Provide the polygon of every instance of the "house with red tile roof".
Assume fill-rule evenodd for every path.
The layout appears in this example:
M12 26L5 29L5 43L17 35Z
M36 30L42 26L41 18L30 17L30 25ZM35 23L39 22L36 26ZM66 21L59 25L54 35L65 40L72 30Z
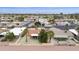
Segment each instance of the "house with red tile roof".
M38 35L41 29L39 28L28 28L28 36L33 37L38 37Z

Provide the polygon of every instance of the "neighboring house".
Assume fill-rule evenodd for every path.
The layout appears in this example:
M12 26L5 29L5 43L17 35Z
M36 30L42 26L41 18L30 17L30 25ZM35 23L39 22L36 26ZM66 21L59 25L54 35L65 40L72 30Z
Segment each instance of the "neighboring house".
M69 29L69 30L74 36L74 41L77 43L79 43L79 34L77 30L73 29Z
M77 19L55 19L55 22L59 22L68 21L73 21L73 22Z
M49 30L53 31L55 35L54 34L54 39L60 40L61 39L65 40L63 39L69 39L69 37L73 37L73 34L70 32L68 30L66 34L65 31L57 28L50 28Z
M6 28L0 28L0 34L5 32L9 30ZM0 41L4 39L4 35L0 35Z
M66 21L64 22L54 22L58 25L59 25L63 26L69 24L67 25L72 25L68 22Z
M40 18L39 17L39 22L42 24L49 24L48 19Z
M62 24L66 25L65 24L71 25L69 24L78 24L78 23L77 19L55 19L55 23Z
M1 33L0 35L1 35L5 36L7 32L13 32L16 37L18 36L18 38L20 34L24 31L25 27L21 27L23 28L14 28L8 31L4 32Z
M31 38L37 38L39 33L41 29L39 28L28 28L28 36Z
M45 24L44 27L49 28L53 27L53 25L51 24Z
M4 16L6 17L2 16L0 18L1 23L2 22L11 22L11 19L13 22L13 18L9 16Z
M32 21L27 20L29 21L24 21L19 24L19 26L24 27L28 27L30 23L31 25Z
M78 36L79 35L77 31L78 30L73 29L69 29L70 32Z

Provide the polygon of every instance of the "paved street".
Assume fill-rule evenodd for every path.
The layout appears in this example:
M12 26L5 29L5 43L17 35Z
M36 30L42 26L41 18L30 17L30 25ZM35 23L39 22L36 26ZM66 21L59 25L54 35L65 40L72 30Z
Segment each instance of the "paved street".
M64 30L64 26L59 25L55 26L55 25L52 27L58 28ZM71 25L67 27L70 29L74 29L77 25Z
M0 46L0 51L79 51L79 46L59 46L47 45L27 45L25 46Z

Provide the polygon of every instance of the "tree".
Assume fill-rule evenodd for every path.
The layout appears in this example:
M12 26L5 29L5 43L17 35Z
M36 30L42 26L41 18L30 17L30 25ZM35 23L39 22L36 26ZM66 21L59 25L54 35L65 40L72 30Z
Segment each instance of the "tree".
M60 16L60 18L63 19L64 17L63 13L61 11Z
M74 18L79 20L79 14L74 14Z
M44 23L40 25L43 27L46 25Z
M22 31L21 37L24 37L26 34L26 43L27 41L27 37L28 29L26 29L28 28L24 29L23 33Z
M47 43L48 41L48 37L47 32L43 29L42 28L39 34L39 37L38 38L40 43Z
M52 31L48 31L49 42L51 42L51 38L54 37L54 32Z
M24 21L24 17L19 17L19 21Z
M13 32L9 32L5 35L5 39L8 41L13 41L15 38L15 36Z
M67 32L69 28L68 29L68 25L67 23L64 27L65 31L65 34Z
M55 19L52 19L47 22L50 22L52 24L56 23L55 22Z
M56 14L52 16L54 17L52 18L56 19L60 19L60 17Z
M55 22L55 17L53 16L52 18L51 16L48 20L48 22L50 22L52 24L56 23Z
M47 16L42 17L46 19L50 17Z
M41 25L41 23L39 22L35 22L35 26L38 27L42 26Z
M62 11L60 14L61 15L63 15Z
M19 21L24 21L24 17L20 16L22 17L17 17L15 18Z
M74 15L72 14L70 14L70 19L74 19Z

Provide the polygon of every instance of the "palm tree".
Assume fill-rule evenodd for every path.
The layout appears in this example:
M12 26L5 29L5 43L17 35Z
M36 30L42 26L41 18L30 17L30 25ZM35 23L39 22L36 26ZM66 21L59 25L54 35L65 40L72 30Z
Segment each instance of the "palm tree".
M39 37L38 38L40 43L47 43L48 41L48 37L47 32L43 29L42 28L39 34Z
M52 31L48 31L47 34L48 32L49 42L51 42L51 38L54 37L54 32Z
M23 30L25 31L22 32L21 38L22 37L26 36L26 43L27 41L27 37L28 29L27 28Z

